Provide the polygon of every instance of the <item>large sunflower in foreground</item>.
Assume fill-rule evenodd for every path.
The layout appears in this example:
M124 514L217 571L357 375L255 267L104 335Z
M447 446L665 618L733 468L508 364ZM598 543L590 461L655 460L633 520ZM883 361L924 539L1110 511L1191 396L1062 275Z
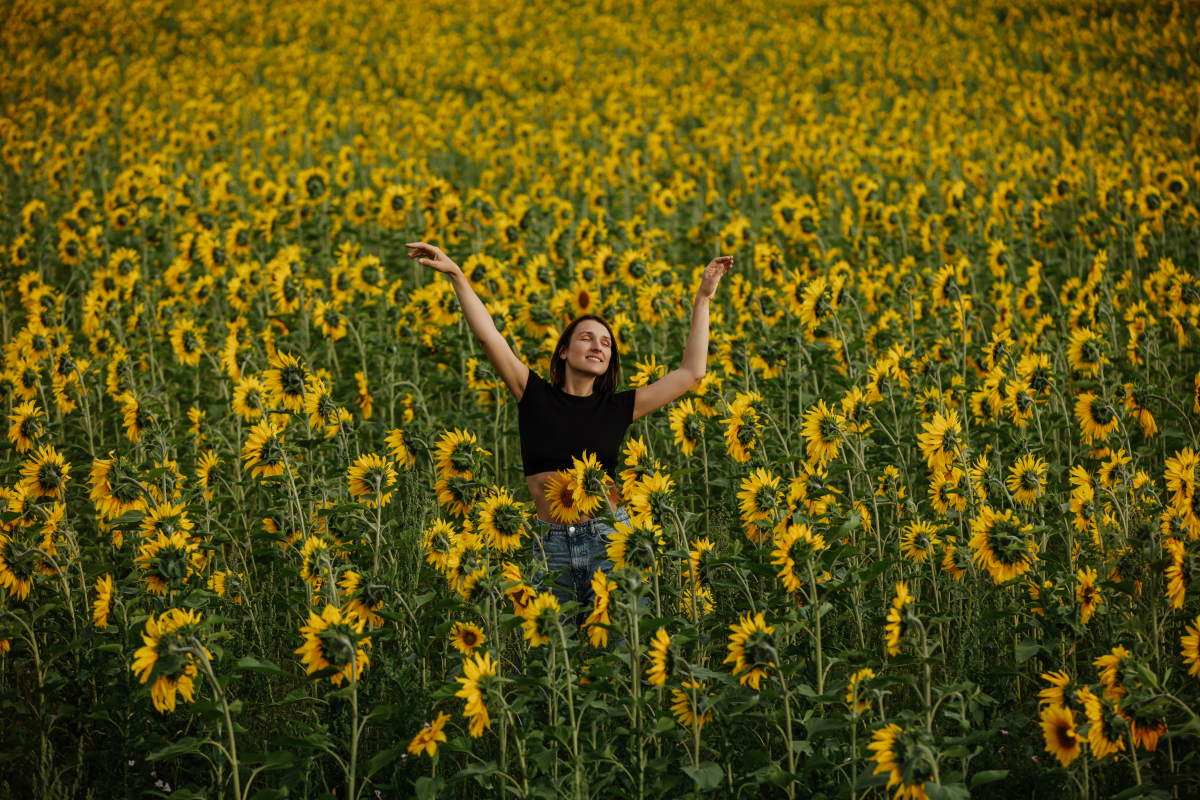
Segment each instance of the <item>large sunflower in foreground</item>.
M748 682L756 692L760 689L760 680L777 666L778 654L773 636L774 626L768 626L765 621L763 612L759 612L752 617L748 613L732 626L728 647L729 653L722 663L733 663L732 675L740 675L739 681L744 687Z
M875 751L870 758L877 763L872 774L888 774L887 789L897 788L892 800L926 800L924 788L926 782L933 780L936 766L931 759L933 751L931 737L924 729L903 727L894 723L889 723L884 727L874 731L868 749Z
M330 604L326 606L320 615L310 610L308 624L299 628L305 642L293 652L301 656L301 663L306 665L308 676L329 666L338 669L330 677L332 684L340 686L343 679L359 680L363 671L369 666L369 660L363 648L371 646L370 638L362 635L366 620L355 614L344 615L338 607Z
M151 698L156 710L162 713L175 710L177 692L187 702L194 702L194 679L198 674L196 654L192 652L180 653L178 648L195 646L191 640L198 639L201 619L196 612L172 608L156 620L151 612L142 634L143 646L136 651L131 670L137 674L141 683L146 684L151 677L156 679L151 689Z

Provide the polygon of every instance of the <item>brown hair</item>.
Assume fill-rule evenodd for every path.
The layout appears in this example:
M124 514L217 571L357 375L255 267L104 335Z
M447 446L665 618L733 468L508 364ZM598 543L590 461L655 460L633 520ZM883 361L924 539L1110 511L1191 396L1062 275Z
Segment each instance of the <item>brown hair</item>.
M565 371L564 360L559 357L571 340L573 334L579 323L586 320L595 320L605 327L612 342L610 362L605 373L595 378L592 391L615 392L620 382L620 363L616 337L608 323L600 316L593 314L585 314L573 320L564 330L559 339L550 362L551 382L552 388L561 388L565 383Z

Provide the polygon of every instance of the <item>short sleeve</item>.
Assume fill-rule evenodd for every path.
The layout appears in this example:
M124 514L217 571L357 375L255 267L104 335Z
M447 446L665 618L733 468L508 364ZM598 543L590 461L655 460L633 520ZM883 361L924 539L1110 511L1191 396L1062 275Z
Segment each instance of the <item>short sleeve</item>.
M614 396L614 402L616 406L621 412L626 424L632 424L636 394L636 388L616 393Z

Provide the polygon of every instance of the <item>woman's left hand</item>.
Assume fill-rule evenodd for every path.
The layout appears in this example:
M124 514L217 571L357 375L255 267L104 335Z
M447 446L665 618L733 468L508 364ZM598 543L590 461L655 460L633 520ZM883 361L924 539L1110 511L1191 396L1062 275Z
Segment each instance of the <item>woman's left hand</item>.
M698 299L703 298L711 301L715 296L716 290L722 276L732 268L733 256L720 256L715 258L705 267L697 295Z

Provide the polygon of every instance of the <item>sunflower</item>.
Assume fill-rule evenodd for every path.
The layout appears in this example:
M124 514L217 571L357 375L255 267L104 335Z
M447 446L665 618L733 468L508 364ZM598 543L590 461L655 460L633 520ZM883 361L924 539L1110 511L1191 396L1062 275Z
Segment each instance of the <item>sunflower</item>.
M931 477L929 492L930 502L940 515L944 516L952 509L959 512L965 511L967 502L963 471L957 467L952 467L944 472L937 472Z
M333 559L333 554L337 546L337 542L325 533L307 535L301 548L301 566L300 575L316 592L320 591L324 583L324 578L330 571Z
M625 496L629 495L637 481L662 468L658 461L650 462L648 449L641 436L636 439L630 439L623 452L627 469L621 471L619 476L622 481L621 495Z
M573 458L573 467L567 473L570 477L569 487L572 495L572 508L580 514L590 515L604 505L609 486L613 486L613 481L599 461L597 455L584 451L583 459Z
M1039 692L1039 704L1051 704L1075 710L1083 711L1083 691L1087 688L1075 683L1065 671L1043 673L1040 677L1052 684L1050 687Z
M313 322L321 331L323 337L333 342L338 341L346 336L348 331L347 319L342 312L342 304L337 301L318 300L313 310Z
M272 421L264 420L254 426L242 450L242 455L246 467L251 469L252 477L271 477L283 474L285 470L286 458L281 431Z
M670 428L674 435L674 442L685 456L693 455L697 444L702 440L704 433L702 416L691 399L685 399L669 412Z
M463 715L470 719L470 733L474 739L482 735L485 729L490 729L491 721L485 701L498 687L496 674L498 662L493 661L489 651L465 659L463 663L464 676L454 678L464 686L454 695L466 699Z
M409 469L416 464L414 445L410 434L400 428L388 432L385 443L388 447L388 454L394 461L397 467L401 469Z
M91 487L89 497L93 502L100 517L106 520L112 520L131 510L144 510L147 506L146 491L136 471L125 459L110 452L109 459L95 459L90 470L89 480Z
M435 449L435 465L440 476L445 477L453 476L470 477L474 474L474 470L479 466L478 455L483 454L492 455L477 445L475 435L455 428L453 432L445 431L439 439Z
M26 599L33 587L35 577L40 571L40 558L33 548L28 547L0 533L0 583L10 595L14 595L21 600Z
M479 506L480 510L479 530L489 545L502 553L515 551L520 547L521 538L525 531L526 517L525 504L516 502L506 489L500 488L489 494Z
M708 705L708 698L713 696L705 693L706 683L686 680L681 683L682 689L672 691L672 711L679 725L689 728L701 728L706 724L712 721L713 711ZM693 689L696 694L694 703L692 693Z
M1010 470L1007 485L1015 500L1023 506L1031 505L1039 497L1044 494L1045 476L1048 469L1048 465L1045 460L1031 454L1027 454L1019 458Z
M643 527L634 522L631 526L617 521L613 534L609 535L609 543L606 549L607 559L613 562L615 570L631 567L643 572L653 570L664 547L664 542L661 529L656 527Z
M263 375L263 389L270 395L273 405L278 405L293 413L303 413L305 396L308 388L307 383L313 376L299 359L292 355L277 350L270 360L271 369L266 370Z
M439 504L446 508L448 512L456 516L465 516L475 503L481 487L471 476L450 475L441 478L435 483L434 489L437 494Z
M1180 640L1182 648L1181 653L1185 664L1189 665L1188 674L1200 678L1200 615L1189 625L1185 625L1185 633Z
M887 773L889 777L886 788L898 787L893 800L925 800L924 784L934 779L935 767L931 760L933 749L931 738L922 728L907 729L890 722L884 727L874 731L868 749L875 751L870 758L877 762L873 774Z
M1076 400L1074 414L1080 423L1083 444L1090 445L1097 441L1106 441L1111 434L1116 431L1119 425L1119 418L1115 411L1110 404L1091 391L1080 393Z
M583 627L588 630L589 639L594 648L608 648L608 626L612 624L610 613L611 599L612 593L616 586L601 569L597 569L591 580L591 585L594 592L594 604L592 610L584 622Z
M801 432L807 443L807 451L810 457L822 463L836 456L844 435L843 427L845 423L845 416L835 413L822 400L804 414Z
M897 655L900 651L902 641L908 630L909 624L908 617L913 613L905 609L906 605L915 603L915 597L908 593L907 582L901 581L896 584L896 595L892 603L892 607L887 616L887 623L885 627L885 640L889 655Z
M1101 466L1097 474L1097 480L1101 486L1110 489L1115 488L1118 484L1123 483L1133 476L1125 466L1131 462L1131 457L1126 455L1122 447L1110 456Z
M423 547L427 563L439 570L444 571L447 566L455 545L456 531L451 523L440 518L434 520L430 527L423 532Z
M766 519L770 526L783 509L783 497L780 490L780 479L763 468L758 468L747 478L741 482L741 490L737 496L740 501L741 517L744 525L749 525Z
M666 371L666 366L657 363L655 355L651 354L644 362L635 362L635 372L629 379L630 386L638 388L646 386L664 375Z
M258 376L246 375L237 381L231 402L232 410L247 422L253 422L262 417L264 408L273 408L273 405L267 406L264 400L264 387Z
M925 563L931 558L933 551L941 545L941 541L937 534L942 526L922 520L919 520L906 526L900 541L900 549L903 556L911 561L918 563Z
M300 628L304 641L294 652L301 655L301 663L307 666L306 674L310 675L329 666L338 670L329 677L334 686L340 686L343 679L348 678L353 682L359 680L363 671L369 666L369 659L363 648L372 646L370 638L362 634L366 621L354 614L344 615L336 605L327 604L320 615L310 609L308 623Z
M729 653L722 663L734 663L732 675L740 675L739 682L744 687L748 682L755 691L759 691L761 678L767 675L768 670L776 668L778 656L773 636L774 626L768 626L765 621L763 612L759 612L752 617L748 613L730 627L731 631L728 647Z
M205 587L221 598L231 600L240 606L243 600L243 573L234 573L230 571L216 570L210 575Z
M941 565L942 571L949 573L956 582L962 582L972 562L972 552L967 548L956 544L956 537L948 535L942 556Z
M205 352L206 344L201 330L197 329L193 320L189 317L181 317L176 320L169 337L172 347L179 362L185 366L193 367L199 364L201 357Z
M364 420L370 420L373 415L373 406L374 400L369 391L369 386L365 373L361 371L356 371L355 376L357 391L355 402L359 407Z
M8 433L8 438L15 446L18 453L23 453L35 446L37 440L44 432L43 418L45 414L42 410L34 401L30 400L19 405L14 409L14 413L8 417L11 423Z
M797 592L804 581L795 571L798 567L807 563L809 559L828 546L822 536L815 533L807 524L787 525L785 531L776 534L775 539L776 548L772 553L773 559L772 564L780 568L778 575L787 592Z
M959 438L962 432L961 425L957 411L952 409L947 414L935 413L932 422L922 424L923 432L918 438L922 453L931 469L942 473L953 460L957 458L960 445Z
M186 583L188 579L200 570L202 556L198 543L190 542L184 530L177 530L169 534L160 532L156 538L139 547L139 556L135 561L143 573L143 578L149 591L163 596Z
M1118 645L1107 654L1097 657L1093 662L1093 666L1098 667L1100 680L1105 689L1105 697L1117 701L1126 695L1126 689L1122 683L1126 671L1134 668L1133 654L1125 647Z
M1072 332L1067 350L1068 363L1073 371L1082 374L1088 374L1093 377L1098 376L1102 365L1109 363L1103 352L1104 341L1099 335L1088 328L1083 328Z
M709 577L711 556L715 551L715 545L706 537L692 540L693 549L689 550L689 560L684 569L684 578L687 583L706 583Z
M143 538L149 539L157 535L173 536L176 532L181 532L185 535L190 535L195 526L193 522L188 515L185 504L168 502L159 502L147 511L140 521L140 527Z
M522 626L525 632L525 637L532 647L538 647L550 641L558 623L558 616L560 609L560 605L553 593L546 591L538 594L522 613Z
M744 464L749 462L758 445L760 432L763 426L757 411L748 404L736 402L729 407L730 417L721 420L721 424L727 426L724 436L727 452L736 462Z
M1111 754L1125 751L1124 737L1125 721L1117 710L1114 700L1099 698L1085 687L1081 692L1089 724L1088 741L1093 756L1098 760L1102 760Z
M396 474L390 462L375 454L366 454L356 459L347 474L348 490L352 497L363 498L368 507L375 508L379 505L387 505L393 493L383 491L387 487L393 486L396 481Z
M191 645L193 640L198 638L201 619L196 612L172 608L163 613L157 620L151 612L142 633L143 645L137 650L131 668L144 686L151 677L157 678L151 689L151 699L156 710L163 713L175 710L177 693L188 703L194 702L194 680L198 673L196 652L179 653L177 647Z
M870 705L869 701L863 699L863 694L860 688L863 682L876 677L875 672L869 668L863 668L854 673L849 679L845 701L854 714L859 714L869 709Z
M663 627L659 627L650 642L649 653L651 665L646 671L646 676L650 684L654 686L662 686L673 679L677 672L685 666L678 651L670 636Z
M1090 567L1085 566L1077 572L1078 583L1076 589L1076 600L1079 605L1081 614L1081 622L1086 625L1092 618L1098 606L1103 603L1099 588L1096 583L1098 576L1095 570Z
M24 478L22 483L34 498L47 497L55 500L64 497L65 483L70 479L69 472L72 464L66 462L53 446L45 445L36 449L33 455L25 462L20 471Z
M336 433L340 407L333 399L332 388L326 381L318 379L313 381L310 385L304 399L304 411L308 414L310 427L315 430L325 429L327 438L333 438L328 434L331 427Z
M554 521L565 524L576 522L582 516L582 512L574 506L574 495L570 473L563 471L557 471L550 476L545 485L544 492L550 506L551 516Z
M631 492L629 505L632 509L630 522L636 526L662 528L668 523L675 507L674 489L675 483L669 475L665 475L656 470L653 474L644 477L635 483Z
M536 598L537 592L524 582L519 567L511 562L505 562L500 573L505 584L512 584L504 590L504 594L513 602L514 609L513 613L517 616L521 616L530 603Z
M354 615L366 621L371 628L382 627L385 623L384 618L375 613L385 607L389 592L388 586L373 575L363 575L354 570L346 570L338 584L345 602L342 610L347 616Z
M969 543L974 552L974 561L986 568L996 584L1001 584L1028 571L1036 560L1038 547L1031 537L1032 525L1021 525L1010 508L998 513L989 506L983 506L979 516L972 521L973 535Z
M113 581L111 575L107 575L97 580L95 586L98 598L93 602L93 622L95 627L103 629L108 625L108 616L110 612L113 596Z
M1063 767L1069 766L1082 752L1083 737L1077 733L1074 712L1070 709L1054 703L1043 708L1040 716L1045 742L1045 751L1055 756Z
M788 516L801 510L813 519L820 519L825 516L830 505L836 501L834 495L841 491L828 482L828 471L817 462L807 461L790 482L786 499L788 504ZM799 506L803 500L803 507Z
M215 451L209 450L200 455L197 465L197 482L204 490L204 497L206 501L211 502L214 493L219 472L216 467L224 462L217 457Z
M1168 731L1164 715L1158 710L1139 704L1129 707L1127 721L1129 725L1134 747L1141 747L1150 752L1155 752L1158 740Z
M456 621L450 632L450 644L464 656L470 656L476 648L482 646L486 640L486 636L483 630L473 623L469 622Z
M437 743L448 741L443 729L446 722L452 717L444 712L439 712L437 718L431 723L427 723L410 742L407 749L408 754L419 755L423 753L431 757L436 755Z

